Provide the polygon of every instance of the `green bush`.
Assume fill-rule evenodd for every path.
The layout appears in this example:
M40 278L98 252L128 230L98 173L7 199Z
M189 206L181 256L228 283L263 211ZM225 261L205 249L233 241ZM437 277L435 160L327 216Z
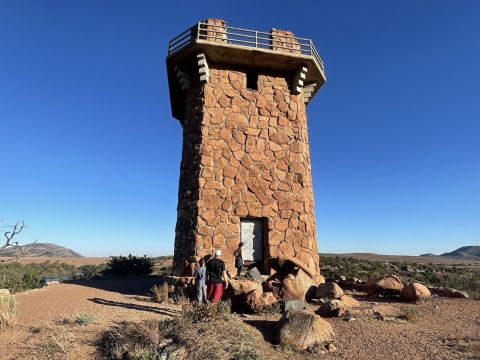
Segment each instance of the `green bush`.
M130 254L127 256L115 256L110 259L107 264L105 272L109 274L120 276L133 275L139 276L142 275L147 275L152 273L154 264L152 258L145 256L141 257L137 256L133 256Z
M101 264L103 265L83 265L78 267L78 269L82 275L82 278L87 279L91 279L95 276L101 274L105 269L105 265Z
M43 277L48 276L62 275L73 276L78 271L75 266L63 263L47 261L43 263L31 264L21 264L16 262L0 264L0 288L7 288L13 293L41 287L43 284Z

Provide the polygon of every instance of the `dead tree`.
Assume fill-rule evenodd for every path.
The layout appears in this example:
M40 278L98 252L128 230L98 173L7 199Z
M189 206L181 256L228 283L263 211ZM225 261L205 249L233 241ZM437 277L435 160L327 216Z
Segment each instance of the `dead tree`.
M23 220L21 221L17 221L16 225L2 226L1 225L0 229L4 229L4 235L5 239L3 245L0 245L0 251L6 249L10 249L12 248L16 250L14 253L14 258L17 260L24 255L23 246L30 245L36 242L32 242L24 245L20 245L17 239L17 235L29 226L25 224Z

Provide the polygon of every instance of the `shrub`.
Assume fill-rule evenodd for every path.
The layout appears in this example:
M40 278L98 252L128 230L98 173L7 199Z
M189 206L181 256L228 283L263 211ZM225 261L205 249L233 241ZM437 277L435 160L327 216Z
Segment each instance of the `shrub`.
M71 323L72 323L80 325L86 325L90 324L94 322L94 318L92 315L85 313L76 313L71 319Z
M133 256L130 254L127 256L115 256L110 259L107 264L106 271L108 273L119 276L134 275L138 276L151 274L153 271L153 260L149 257L145 256L141 257L137 256Z
M421 316L420 312L416 307L412 306L402 306L400 309L401 313L400 317L410 322L414 322L418 320Z
M16 324L16 316L18 312L17 309L17 301L15 295L0 295L0 330L3 330L7 328L12 327Z
M99 274L105 269L105 265L90 265L86 264L88 265L83 265L78 267L78 269L81 273L82 274L82 278L87 279L91 279L95 276Z
M181 316L158 322L151 321L142 323L123 323L114 327L103 335L100 346L104 355L108 358L119 359L156 359L166 357L162 350L171 343L184 348L186 352L185 358L193 360L206 359L226 359L258 360L262 359L261 345L262 341L261 337L250 328L239 320L229 315L230 304L221 302L217 305L187 304L183 306ZM229 316L225 316L228 311Z
M154 285L150 290L150 295L153 301L156 302L161 303L169 300L169 288L168 283L164 282L163 284L159 285Z

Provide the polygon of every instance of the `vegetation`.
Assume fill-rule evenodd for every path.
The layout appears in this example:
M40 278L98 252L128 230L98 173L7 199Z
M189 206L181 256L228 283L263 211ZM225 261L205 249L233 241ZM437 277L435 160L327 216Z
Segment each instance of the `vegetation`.
M405 305L407 306L403 306L400 308L401 314L400 318L404 319L410 322L414 322L418 320L419 319L421 315L419 309L413 306L411 306Z
M82 274L82 278L87 279L91 279L101 274L105 271L105 264L98 265L94 265L88 264L90 265L83 265L78 267L78 269L81 273Z
M0 330L3 330L7 328L12 327L16 324L16 316L18 312L17 309L17 301L15 295L0 295Z
M141 323L123 323L116 326L103 335L100 346L105 357L112 359L158 359L162 354L167 359L166 352L179 351L185 351L188 358L193 360L198 359L229 359L254 360L263 358L258 345L259 341L256 334L239 320L231 316L230 307L228 303L221 302L217 305L207 305L192 303L184 306L182 315L169 320L165 320L158 322L152 321Z
M348 278L357 278L365 281L369 278L387 274L398 275L404 282L418 282L438 287L449 287L464 291L475 297L480 297L480 266L475 266L415 263L393 262L388 263L384 262L365 260L349 257L338 257L320 256L321 274L327 278L337 278L341 276Z
M94 317L90 314L86 313L77 313L75 314L69 318L64 319L62 322L64 324L87 325L92 323L95 321Z
M133 256L130 254L127 256L115 256L111 258L108 262L106 267L105 272L113 275L122 276L133 275L137 276L142 275L148 275L153 272L154 264L153 259L149 257L145 256L142 257L138 256Z
M21 264L16 262L3 264L0 264L0 288L6 288L15 293L16 292L23 291L40 287L43 285L43 276L62 275L69 275L74 276L78 271L75 266L57 262L48 262L36 264Z
M154 285L150 290L150 295L153 301L159 303L165 302L168 301L169 297L169 288L168 284L165 282L160 285Z

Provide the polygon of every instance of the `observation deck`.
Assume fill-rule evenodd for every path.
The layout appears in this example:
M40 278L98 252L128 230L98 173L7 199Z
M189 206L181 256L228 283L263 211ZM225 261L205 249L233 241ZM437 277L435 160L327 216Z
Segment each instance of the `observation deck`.
M250 69L264 69L282 71L289 75L292 80L293 86L301 85L306 105L326 81L323 62L311 39L297 37L292 32L272 29L270 33L227 26L223 20L207 19L196 24L170 40L168 47L168 54L166 59L172 112L173 116L179 120L183 117L185 96L184 91L186 87L177 81L180 77L179 72L188 75L198 71L199 61L196 55L203 53L208 62L238 66ZM304 69L299 84L297 78L299 69ZM190 83L188 78L184 83Z

